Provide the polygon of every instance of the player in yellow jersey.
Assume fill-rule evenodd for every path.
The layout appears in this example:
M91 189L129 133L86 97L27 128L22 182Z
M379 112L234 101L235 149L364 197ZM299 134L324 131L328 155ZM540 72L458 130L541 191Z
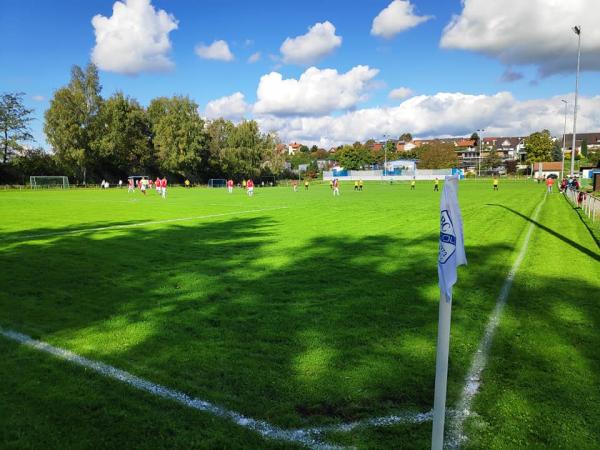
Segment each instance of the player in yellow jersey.
M494 176L493 181L493 190L497 191L498 189L499 180L498 180L497 176Z
M412 178L414 179L412 179L410 184L411 190L415 190L416 185L416 181L414 177Z

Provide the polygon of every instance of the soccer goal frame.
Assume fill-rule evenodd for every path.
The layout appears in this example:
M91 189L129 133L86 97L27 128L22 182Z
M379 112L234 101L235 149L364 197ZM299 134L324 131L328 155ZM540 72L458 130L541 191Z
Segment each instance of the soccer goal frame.
M276 186L276 178L273 176L264 176L260 177L260 179L261 184L262 182L266 183L263 185L266 187L272 186Z
M49 188L57 188L66 189L70 188L68 178L67 176L30 176L30 186L32 189Z
M222 188L226 187L226 180L224 179L212 179L212 178L208 180L208 187L211 188Z

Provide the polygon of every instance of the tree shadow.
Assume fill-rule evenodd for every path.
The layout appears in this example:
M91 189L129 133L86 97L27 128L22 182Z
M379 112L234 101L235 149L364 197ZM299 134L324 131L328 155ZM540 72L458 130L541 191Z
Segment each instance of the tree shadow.
M545 231L586 255L596 260L596 261L600 261L600 255L583 246L550 228L513 209L504 205L496 204L485 204L488 206L494 206L499 207L511 212L520 217L535 225L539 228Z
M0 283L11 288L0 294L1 324L169 386L284 427L301 427L380 415L406 409L429 410L432 406L437 322L437 233L409 239L389 234L357 238L344 235L324 236L283 248L276 238L280 223L268 217L243 218L155 228L128 228L112 233L66 235L0 249L5 268L0 274ZM455 292L457 311L454 317L449 386L449 402L458 395L493 301L507 271L511 246L489 245L467 248L471 265Z
M515 283L500 327L491 351L488 367L482 376L483 389L476 400L474 409L479 415L472 419L472 448L489 447L492 442L495 448L511 446L516 442L534 442L545 448L597 448L600 441L600 411L597 406L600 401L600 337L596 331L600 325L600 307L597 301L598 285L567 276L559 277L537 276L534 285L524 282Z

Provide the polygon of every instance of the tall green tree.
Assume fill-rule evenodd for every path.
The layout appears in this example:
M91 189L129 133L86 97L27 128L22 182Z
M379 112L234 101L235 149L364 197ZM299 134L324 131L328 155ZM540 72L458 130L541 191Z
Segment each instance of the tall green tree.
M198 112L198 105L187 97L175 96L171 98L160 98L152 100L148 108L148 117L151 122L153 144L162 170L188 177L198 173L202 170L203 152L207 147L208 140L204 128L204 122Z
M101 132L92 143L93 148L105 167L109 167L114 171L124 174L130 171L138 172L154 166L154 156L151 142L150 123L143 108L133 99L126 97L122 92L117 92L102 104L98 114L98 125Z
M458 167L458 158L453 144L448 144L436 142L432 142L432 143L424 145L419 148L418 155L419 159L418 168L423 169L440 169Z
M44 131L58 158L63 164L81 174L84 184L86 181L87 169L98 160L92 149L92 144L102 131L98 125L97 120L98 113L102 103L102 99L100 95L101 89L96 65L89 63L85 70L77 66L72 67L70 84L56 91L45 114Z
M502 164L502 158L498 154L495 148L492 148L488 153L486 157L482 159L482 164L481 164L483 168L488 170L492 170L501 166Z
M363 146L354 146L346 145L336 152L336 158L341 166L347 169L354 170L362 168L362 167L371 163L371 153Z
M7 163L16 150L20 149L22 141L29 141L33 139L32 135L29 128L29 123L34 119L30 116L33 110L25 107L23 101L24 93L19 92L15 93L3 93L0 97L0 144L2 148L2 160L3 164Z
M562 150L561 145L558 140L553 143L552 156L552 161L562 161Z
M527 153L527 163L540 162L544 162L551 161L552 159L553 142L549 130L543 130L539 132L532 133L525 141L525 146Z
M405 142L411 142L413 138L411 133L406 132L401 135L400 134L399 140Z
M581 154L584 158L588 156L588 146L587 141L585 138L582 140L581 147Z

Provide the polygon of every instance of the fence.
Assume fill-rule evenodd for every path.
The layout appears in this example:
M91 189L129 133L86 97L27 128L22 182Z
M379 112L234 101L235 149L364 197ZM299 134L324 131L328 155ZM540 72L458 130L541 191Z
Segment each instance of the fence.
M341 181L347 180L352 181L360 180L367 181L379 181L383 180L388 181L408 181L414 178L418 180L432 180L436 178L443 180L444 177L453 173L453 169L428 169L406 170L398 170L393 172L387 171L385 176L382 170L355 170L323 171L323 180L330 180L337 178Z
M600 199L589 193L572 189L567 189L565 193L570 202L574 205L579 206L590 219L592 223L600 226Z

